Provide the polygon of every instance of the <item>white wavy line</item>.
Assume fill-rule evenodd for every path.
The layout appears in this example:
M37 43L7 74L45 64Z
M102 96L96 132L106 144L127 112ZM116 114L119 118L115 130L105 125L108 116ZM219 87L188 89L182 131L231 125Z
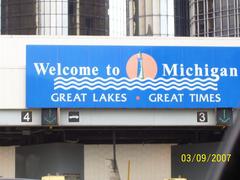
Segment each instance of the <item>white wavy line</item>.
M192 79L186 78L176 79L178 78L162 78L153 79L149 78L143 79L133 78L135 79L129 79L125 77L117 79L112 77L108 78L105 79L100 77L94 78L93 79L91 78L86 77L80 78L73 77L67 78L62 77L58 77L53 80L55 81L61 80L64 81L74 81L72 80L79 82L84 81L88 81L92 82L97 81L101 81L106 82L111 80L114 81L118 82L123 81L132 82L136 81L143 82L147 81L156 82L161 81L168 82L173 81L180 82L184 81L193 82L198 81L205 82L210 81L215 82L219 81L220 78L219 77L213 78L204 78L206 79L196 78Z
M85 85L94 86L98 85L105 86L113 85L114 86L120 86L124 85L129 86L137 86L135 85L143 86L147 86L147 85L155 87L156 86L162 85L165 86L173 86L171 85L180 86L187 85L191 87L197 85L205 87L208 86L217 86L217 84L215 83L210 82L206 83L194 82L196 83L191 84L187 82L178 83L174 82L171 82L167 84L163 82L154 83L150 82L141 83L139 82L127 83L129 82L122 82L116 83L111 81L109 82L104 83L100 82L95 82L91 83L86 81L86 82L79 83L74 81L68 82L66 83L62 81L56 81L54 84L54 86L61 85L66 86L75 85L80 87L81 86Z
M100 86L91 87L87 86L78 87L74 85L72 85L67 87L61 86L63 85L59 85L55 87L54 90L59 89L67 90L72 89L80 90L85 89L93 90L97 89L106 90L110 89L119 90L123 89L132 90L138 89L141 90L148 90L146 89L157 90L162 89L168 91L173 89L177 90L181 90L186 89L192 91L198 89L203 91L210 90L215 90L215 91L219 88L211 87L212 86L206 87L205 88L198 86L194 86L196 87L191 88L187 86L184 86L179 88L175 86L174 86L167 88L163 86L159 86L155 88L151 86L147 86L143 88L138 86L132 87L130 88L126 86L117 87L113 86L104 87Z

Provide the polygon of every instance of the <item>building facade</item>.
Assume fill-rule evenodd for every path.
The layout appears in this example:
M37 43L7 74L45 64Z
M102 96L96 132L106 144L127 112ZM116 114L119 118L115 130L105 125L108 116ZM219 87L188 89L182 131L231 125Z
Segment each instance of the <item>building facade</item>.
M238 0L191 0L189 1L190 7L190 32L191 36L197 36L211 37L215 36L232 37L239 37L239 22L240 14L239 16L240 6L240 1Z
M108 3L108 0L64 0L53 1L39 0L10 0L12 1L5 0L1 0L1 34L5 34L44 35L108 35L109 33Z
M188 1L184 0L128 0L128 17L127 15L128 23L128 35L133 36L187 36L189 31L188 30Z

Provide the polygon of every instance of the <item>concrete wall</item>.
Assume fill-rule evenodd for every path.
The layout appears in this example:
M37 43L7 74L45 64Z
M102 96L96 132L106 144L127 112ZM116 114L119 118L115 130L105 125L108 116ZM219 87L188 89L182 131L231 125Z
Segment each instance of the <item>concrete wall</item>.
M0 177L7 178L14 178L15 176L15 147L0 147Z
M154 145L143 144L139 145L117 145L116 148L117 163L119 170L121 180L126 180L128 172L128 160L132 161L131 162L131 180L161 180L171 177L171 145L160 145L158 144ZM108 174L109 170L108 169L109 159L113 158L113 149L112 145L84 145L84 168L85 180L105 180L109 179Z
M26 178L37 179L41 177L49 174L56 175L56 173L63 174L76 174L80 175L80 179L82 180L84 175L83 172L83 158L84 154L83 149L83 145L79 144L57 143L50 144L44 144L28 146L18 147L16 149L16 178Z
M79 122L73 122L69 123L68 112L73 110L73 109L61 109L60 113L60 117L59 126L95 126L93 125L101 126L112 126L110 125L119 126L178 126L211 126L216 125L216 114L214 109L208 110L204 109L208 114L208 122L197 122L197 112L202 111L199 109L149 109L94 109L74 109L73 111L78 111L80 116L79 118ZM0 119L1 117L1 110L0 112Z

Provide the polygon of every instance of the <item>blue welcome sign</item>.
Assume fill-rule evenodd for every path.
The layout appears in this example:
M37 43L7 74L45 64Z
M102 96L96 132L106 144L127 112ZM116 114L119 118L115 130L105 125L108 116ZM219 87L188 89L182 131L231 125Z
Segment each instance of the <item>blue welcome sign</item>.
M240 80L239 75L240 69L240 59L239 61L240 48L234 47L190 47L138 46L103 46L91 45L87 46L77 45L27 45L27 73L26 100L28 108L60 107L65 108L207 108L230 107L235 108L240 107Z

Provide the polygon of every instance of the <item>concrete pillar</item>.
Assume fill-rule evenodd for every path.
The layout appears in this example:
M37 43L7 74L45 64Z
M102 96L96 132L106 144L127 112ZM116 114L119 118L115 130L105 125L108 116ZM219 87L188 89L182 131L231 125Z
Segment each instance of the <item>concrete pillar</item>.
M133 35L134 30L134 26L133 17L134 16L136 11L134 12L133 6L134 8L133 0L129 0L128 8L130 9L128 9L129 13L129 18L128 16L129 21L128 24L129 22L128 29L129 27L128 32L129 30L128 35L133 36L134 34Z
M152 4L153 8L153 35L159 36L160 32L160 15L159 17L160 11L160 0L153 0Z
M15 178L15 147L0 147L0 177L3 178Z
M167 31L167 0L161 0L160 3L160 16L161 14L160 19L161 19L160 22L161 32L161 36L166 36L168 32Z
M138 1L139 5L138 3L139 7L139 33L140 37L142 35L146 35L145 26L146 26L145 23L146 19L145 18L145 0L140 0Z
M168 0L168 6L167 4L168 12L168 17L167 15L168 19L168 36L174 36L175 34L175 28L174 13L174 0Z
M114 0L109 0L109 22L110 36L116 36L114 37L121 36L126 36L126 5L127 1L125 0L118 1Z
M146 35L152 35L153 33L153 15L152 17L153 11L153 4L152 0L148 0L146 1L145 2L145 8L146 22L145 27Z
M195 11L194 1L192 0L190 0L190 10L189 14L190 18L190 36L194 36L194 35L196 32L196 27L195 29L196 25L195 27L196 24L194 16L196 12Z
M77 0L76 3L76 35L80 35L80 0Z

